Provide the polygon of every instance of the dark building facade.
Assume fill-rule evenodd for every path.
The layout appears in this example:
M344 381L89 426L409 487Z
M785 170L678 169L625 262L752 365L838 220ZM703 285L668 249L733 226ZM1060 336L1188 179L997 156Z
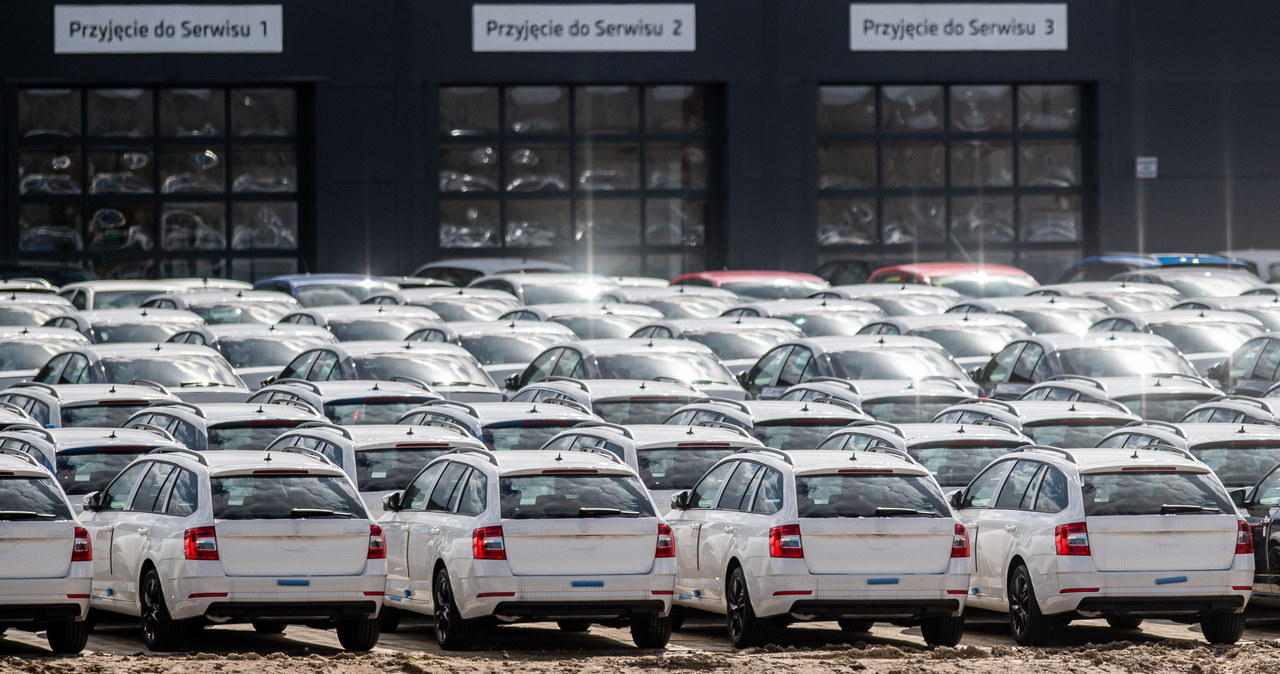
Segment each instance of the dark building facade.
M1280 23L1280 6L1253 2L1195 3L1088 1L916 5L838 1L718 0L641 4L283 0L269 4L196 3L203 13L167 4L74 4L34 0L5 7L0 29L0 154L4 156L0 253L6 259L76 260L104 276L217 275L250 278L294 270L402 273L439 257L510 255L556 259L601 272L664 276L717 267L807 270L829 259L861 258L877 262L972 259L1017 264L1047 280L1078 257L1102 250L1216 250L1280 246L1270 215L1280 206L1279 127L1272 119L1280 93L1280 60L1270 27Z

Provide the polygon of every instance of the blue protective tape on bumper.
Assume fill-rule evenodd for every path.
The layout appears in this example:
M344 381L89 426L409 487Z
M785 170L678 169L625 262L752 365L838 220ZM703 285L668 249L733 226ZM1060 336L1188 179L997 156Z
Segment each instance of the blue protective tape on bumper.
M604 587L604 582L602 581L571 581L571 587Z
M898 578L870 578L866 580L868 585L891 585L900 583Z
M301 580L283 579L279 579L276 583L280 586L309 586L310 582L309 580Z
M1176 577L1160 578L1154 582L1158 585L1170 584L1177 583L1183 583L1188 581L1188 578L1185 576L1180 576Z

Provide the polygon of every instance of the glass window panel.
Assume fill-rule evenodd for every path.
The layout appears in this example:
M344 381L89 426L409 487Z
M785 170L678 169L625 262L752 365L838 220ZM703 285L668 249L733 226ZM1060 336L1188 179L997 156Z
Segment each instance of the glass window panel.
M580 144L577 149L577 185L579 189L591 191L632 190L639 189L639 144Z
M441 192L497 191L500 178L499 153L493 145L483 144L481 145L442 145L440 152L440 168L439 188Z
M874 189L877 183L876 145L873 141L864 143L820 143L818 147L818 189L855 189L859 190Z
M59 147L54 149L35 148L23 150L19 156L18 174L20 195L53 195L80 194L82 169L80 149L76 147Z
M705 243L705 222L706 202L702 199L650 199L645 201L645 242L650 245L669 245L700 246Z
M1080 256L1078 249L1073 248L1066 250L1042 250L1023 251L1020 255L1016 265L1029 273L1043 283L1048 283L1059 278L1066 269L1079 260Z
M1013 146L1012 142L958 141L951 144L951 159L952 187L1004 187L1013 185Z
M445 201L440 206L440 246L444 248L482 248L497 247L501 245L500 222L500 204L496 201L473 201L463 202Z
M819 86L818 121L818 133L841 133L874 132L876 128L876 115L875 88L868 86Z
M637 245L641 244L640 229L640 200L611 200L592 199L579 202L577 208L577 220L576 239L590 245Z
M1023 186L1050 187L1071 187L1080 185L1080 159L1079 144L1072 142L1042 141L1022 141L1019 145L1019 184Z
M148 194L153 192L152 178L154 170L151 150L143 148L118 148L94 150L88 154L90 179L89 194Z
M689 85L648 86L645 91L646 101L646 114L645 127L650 132L673 133L693 133L702 131L705 119L704 106L704 92L702 87Z
M575 88L577 131L583 133L637 133L639 126L639 92L636 86L586 86Z
M1073 242L1080 240L1080 225L1082 221L1081 198L1076 195L1034 195L1019 198L1021 240L1029 242Z
M507 246L520 248L533 247L567 246L573 241L569 229L571 219L569 202L565 200L538 200L534 201L512 201L507 204L505 232L505 242Z
M556 191L569 189L569 145L556 145L528 145L517 147L510 147L507 152L507 171L508 181L506 187L507 191Z
M1012 129L1012 87L1005 85L966 85L951 87L951 127L953 131L1006 131Z
M1019 128L1026 130L1064 131L1077 129L1079 124L1079 88L1072 85L1027 85L1018 87L1018 106Z
M81 135L81 92L77 89L22 89L18 93L19 130L23 138L46 136L71 137Z
M160 135L174 137L217 136L225 134L225 91L221 89L166 89L160 91Z
M440 92L440 123L439 132L445 136L459 136L489 134L499 133L499 93L497 87L441 87Z
M643 275L643 266L641 256L633 254L605 254L591 253L589 257L589 273L601 274L611 276Z
M162 147L159 152L161 175L161 194L195 194L220 193L225 191L225 178L226 168L221 147L181 146L183 147Z
M887 86L882 88L882 99L883 130L888 131L908 131L917 132L942 130L944 117L943 89L939 86Z
M232 89L231 97L232 132L237 136L290 136L296 133L295 92L291 89L258 89Z
M237 280L253 281L274 276L297 273L298 269L298 262L296 258L241 258L232 260L230 277Z
M885 187L945 187L946 170L945 146L942 142L885 142L883 146L883 178Z
M699 250L685 249L682 253L660 254L650 253L645 256L645 264L642 275L664 278L673 278L692 270L706 269L705 255Z
M232 191L236 193L293 193L297 191L297 156L294 146L253 146L233 149L232 162Z
M884 205L882 244L899 244L929 242L940 242L944 240L946 231L944 198L940 197L885 198Z
M521 87L511 87L506 90L507 107L506 112L506 125L510 132L518 134L545 134L566 133L569 128L569 101L568 88L561 86L525 86Z
M80 232L81 210L80 205L64 204L23 204L20 209L19 222L19 250L26 252L72 252L84 250L84 243Z
M702 143L671 143L651 142L646 145L646 167L647 175L646 188L651 189L707 189L706 149Z
M192 250L223 250L226 246L226 209L223 203L164 203L161 208L160 230L163 250L187 251Z
M115 204L96 206L94 211L89 215L89 249L93 251L131 251L142 252L151 250L155 247L154 208L151 204Z
M209 258L187 258L162 260L160 267L160 277L207 277L226 278L227 263L225 257L211 257Z
M154 133L152 91L144 89L90 89L87 96L89 135L107 137L140 137L149 136Z
M297 204L293 202L241 202L233 204L232 215L232 248L236 250L257 249L294 249L298 248Z
M818 201L818 228L817 232L819 245L864 245L877 243L877 224L876 203L874 199L835 199L825 198Z
M956 238L963 242L1012 242L1015 238L1014 211L1013 198L1004 196L989 196L985 197L957 197L952 200L952 216L951 231Z

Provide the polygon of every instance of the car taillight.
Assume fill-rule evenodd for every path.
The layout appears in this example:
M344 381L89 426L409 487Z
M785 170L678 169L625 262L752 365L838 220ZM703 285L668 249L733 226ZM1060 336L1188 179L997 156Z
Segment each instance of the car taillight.
M87 530L80 527L76 527L74 533L74 539L71 562L84 561L92 561L92 548L90 539Z
M1235 553L1252 555L1254 551L1252 536L1252 532L1247 522L1240 520L1238 523L1238 529Z
M799 525L792 524L774 527L769 530L769 548L771 557L786 558L803 558L803 549Z
M386 543L382 528L377 525L371 525L368 548L367 559L386 559Z
M952 549L951 554L951 558L968 558L970 555L970 550L969 541L965 527L960 524L955 524Z
M665 524L658 524L658 531L657 544L655 554L655 558L671 558L675 557L675 552L673 532L669 526Z
M502 528L497 526L479 528L473 531L473 555L474 559L505 560L506 556Z
M199 527L184 531L184 538L185 558L189 560L219 560L215 528L211 527Z
M1089 539L1085 522L1057 526L1055 534L1056 544L1057 555L1090 555Z

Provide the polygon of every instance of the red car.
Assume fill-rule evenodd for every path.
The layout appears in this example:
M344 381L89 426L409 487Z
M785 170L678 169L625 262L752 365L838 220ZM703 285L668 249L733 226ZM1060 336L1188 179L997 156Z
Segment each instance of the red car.
M1002 265L940 262L897 265L878 269L869 278L869 283L894 283L923 284L949 288L969 297L1022 296L1040 285L1032 276L1017 268Z
M678 277L671 281L671 285L690 285L722 288L743 297L766 299L793 299L804 298L813 293L829 287L828 283L816 275L805 273L774 271L742 271L711 271L686 274Z

